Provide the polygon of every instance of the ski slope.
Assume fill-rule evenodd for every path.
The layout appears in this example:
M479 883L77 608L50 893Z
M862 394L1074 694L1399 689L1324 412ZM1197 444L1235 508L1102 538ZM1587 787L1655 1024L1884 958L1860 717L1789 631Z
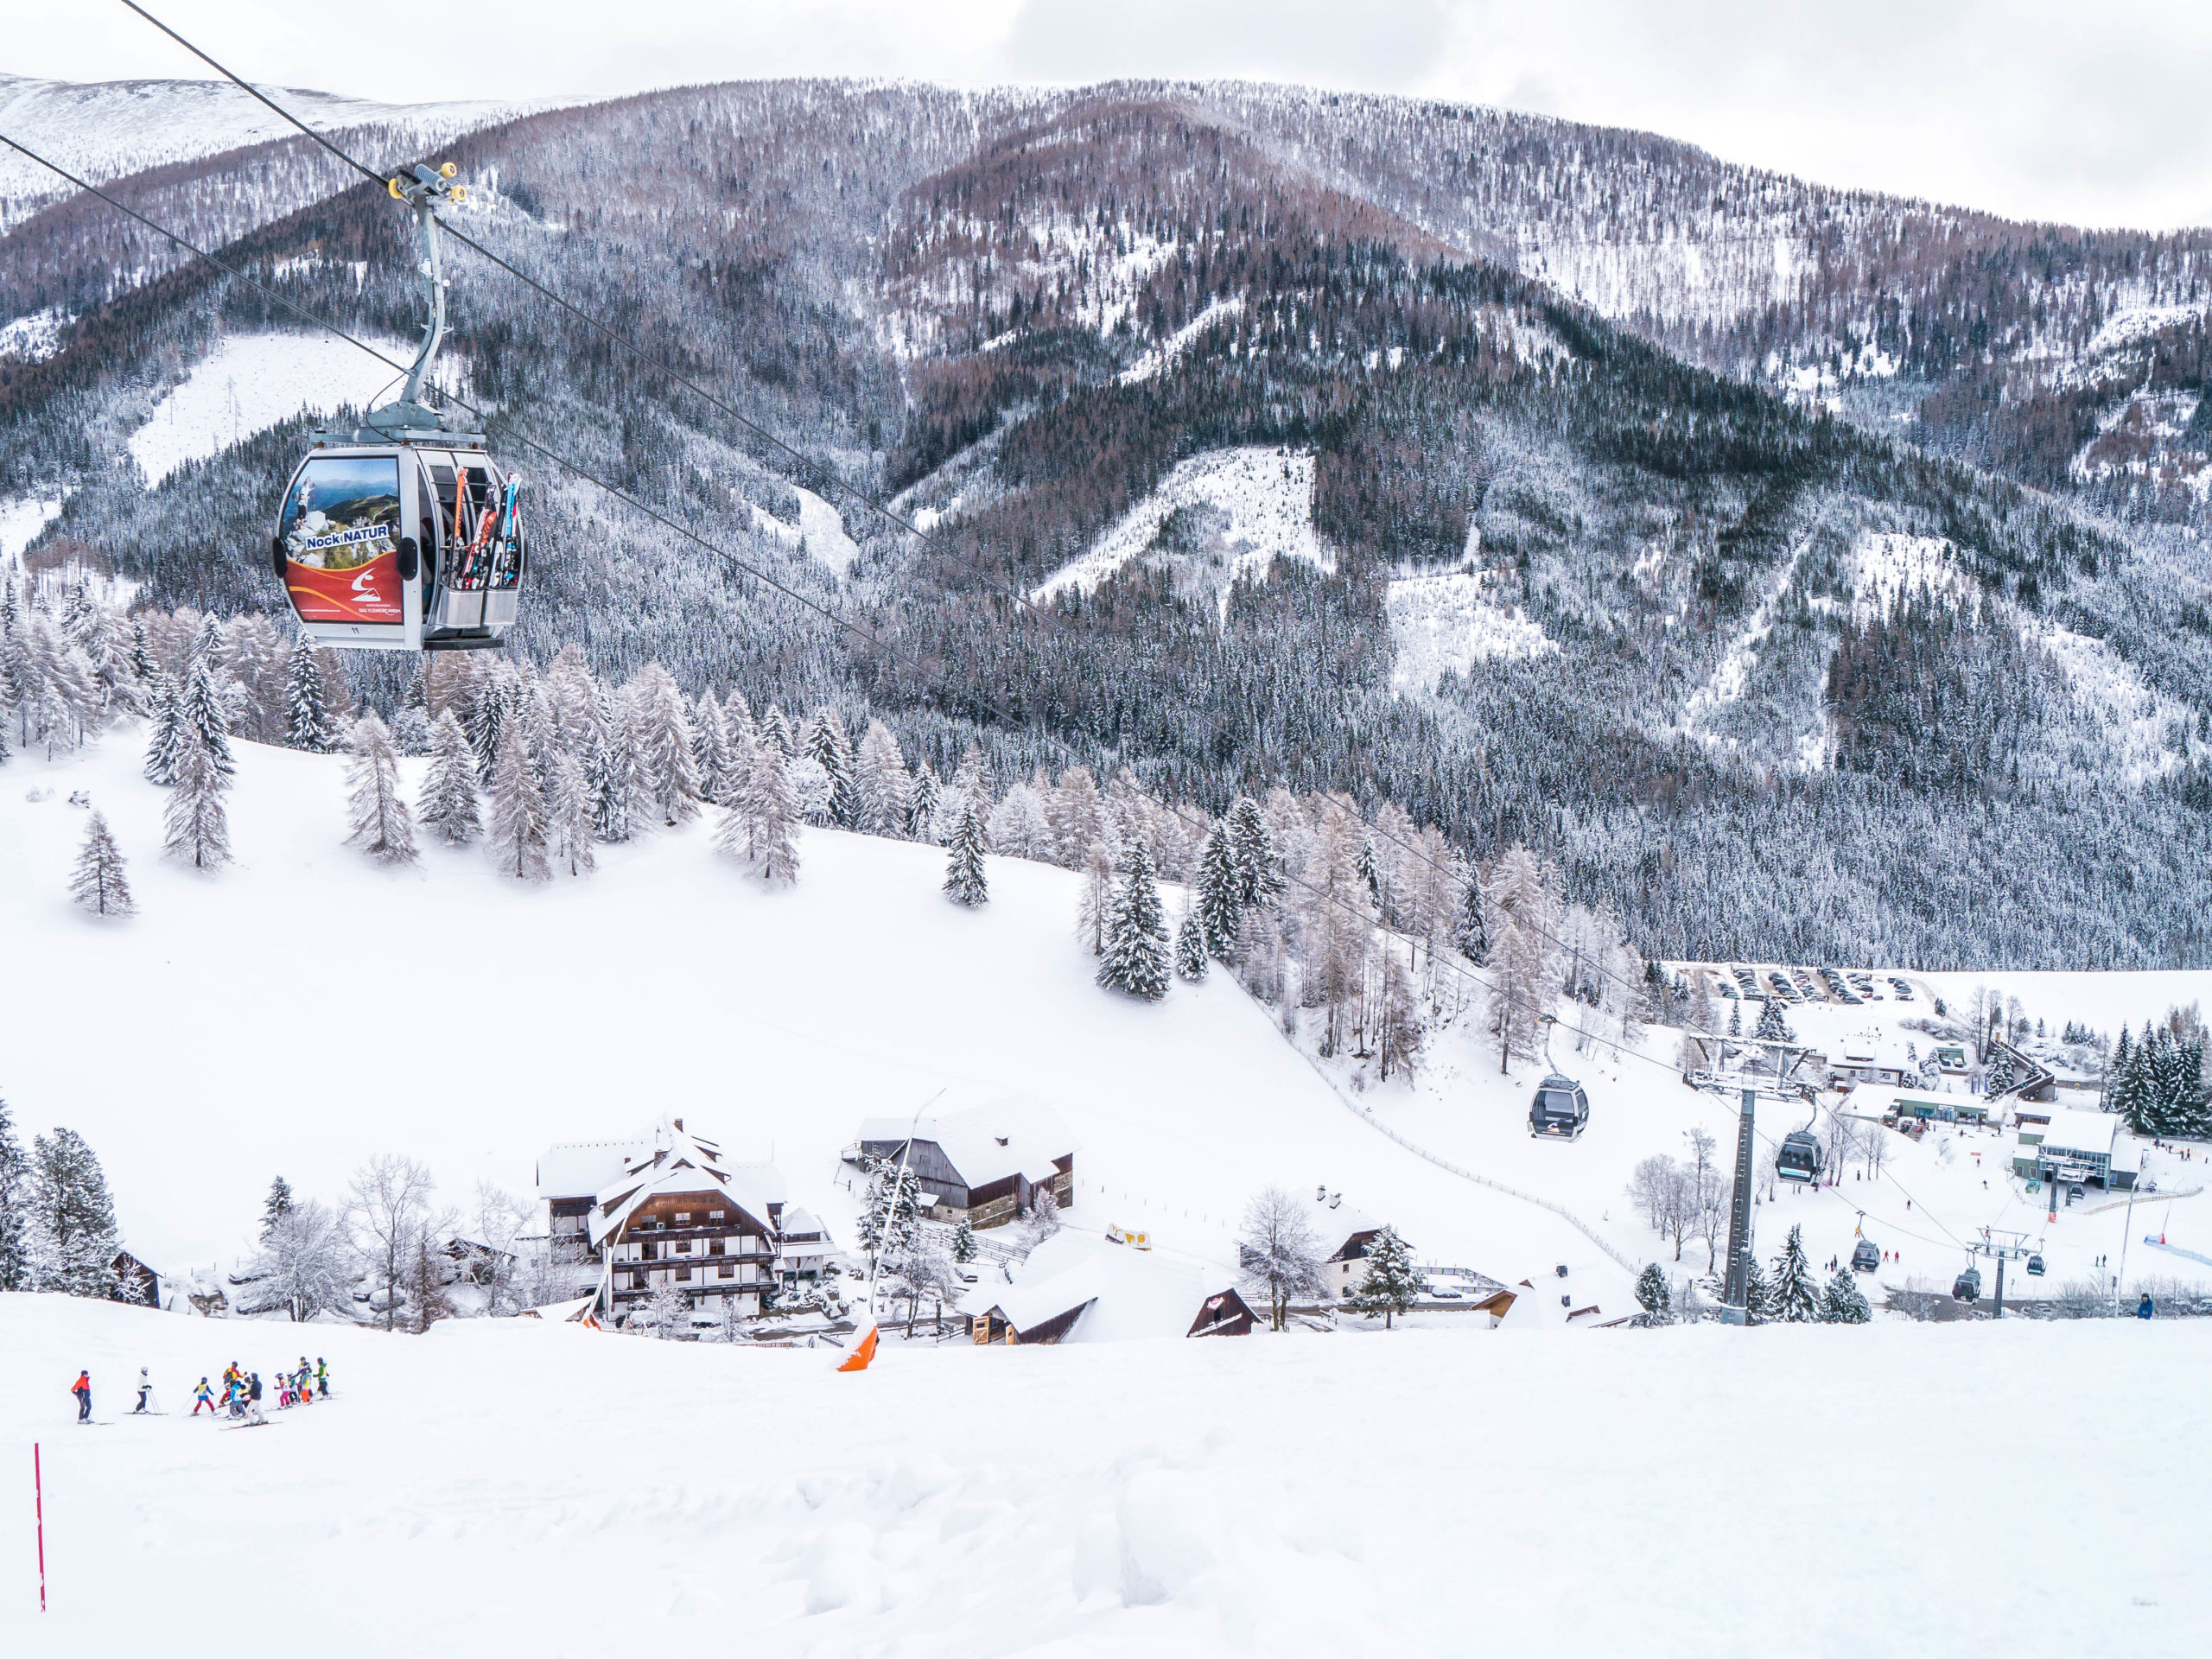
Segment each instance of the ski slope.
M120 1306L0 1295L0 1402L14 1491L0 1510L0 1650L13 1656L293 1652L336 1659L532 1654L581 1659L651 1641L741 1642L760 1656L1191 1659L1239 1652L1294 1659L1624 1653L1650 1659L1735 1655L2186 1656L2202 1651L2212 1433L2200 1404L2212 1322L1675 1330L1573 1337L1410 1331L1351 1341L1308 1335L1022 1348L893 1347L861 1376L836 1375L823 1354L646 1342L525 1320L445 1324L427 1338L172 1318ZM235 1432L175 1415L133 1420L124 1384L145 1364L169 1411L232 1358L266 1376L305 1349L331 1363L334 1398ZM37 1613L27 1441L41 1441L49 1612ZM102 1428L77 1429L67 1385L89 1366Z
M1058 1108L1079 1139L1073 1224L1147 1229L1163 1249L1230 1264L1241 1209L1261 1186L1328 1187L1417 1241L1426 1259L1471 1267L1509 1283L1574 1263L1577 1301L1629 1312L1628 1276L1555 1214L1459 1179L1369 1128L1226 975L1146 1007L1100 990L1074 939L1077 878L1053 868L993 858L991 905L971 914L944 899L939 849L809 830L798 887L771 894L712 852L706 823L602 849L596 876L531 888L499 879L480 852L427 849L421 869L386 873L344 847L343 761L242 744L230 811L238 866L207 878L159 856L162 792L139 777L140 740L129 727L54 766L19 755L0 779L0 1010L39 1040L11 1044L1 1082L26 1135L62 1123L83 1132L105 1162L130 1246L164 1271L229 1262L250 1247L261 1197L278 1173L301 1194L334 1200L364 1157L395 1150L429 1162L455 1203L480 1179L528 1193L537 1154L552 1141L628 1135L671 1114L743 1157L773 1156L798 1202L849 1243L854 1198L838 1185L839 1156L863 1118L1034 1092ZM64 888L86 816L67 803L80 789L106 814L127 857L140 915L105 924L70 906Z

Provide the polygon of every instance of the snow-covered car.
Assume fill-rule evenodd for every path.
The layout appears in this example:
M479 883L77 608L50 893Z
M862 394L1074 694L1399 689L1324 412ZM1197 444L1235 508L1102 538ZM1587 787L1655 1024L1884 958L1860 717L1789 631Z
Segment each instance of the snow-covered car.
M1427 1294L1433 1299L1442 1300L1464 1300L1464 1292L1455 1282L1446 1281L1431 1281L1427 1287Z

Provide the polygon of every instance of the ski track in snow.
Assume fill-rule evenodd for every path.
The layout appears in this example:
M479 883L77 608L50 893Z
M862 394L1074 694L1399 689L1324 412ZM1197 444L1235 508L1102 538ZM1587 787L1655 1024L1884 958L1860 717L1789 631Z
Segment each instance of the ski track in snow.
M1179 463L1155 490L1098 538L1091 549L1056 572L1031 594L1032 601L1043 605L1070 588L1086 593L1147 550L1166 519L1179 507L1210 505L1228 513L1230 523L1224 537L1234 556L1230 579L1263 575L1277 557L1298 558L1327 570L1333 563L1320 544L1312 524L1315 465L1313 454L1267 446L1209 451Z
M303 411L328 416L346 405L361 411L397 392L404 376L346 341L325 334L269 333L226 336L159 401L148 421L130 436L128 447L151 485L158 486L182 465L207 457ZM370 344L402 364L411 363L416 346L388 339L365 337Z
M1172 334L1121 374L1118 381L1124 386L1140 384L1167 372L1203 334L1224 319L1242 314L1245 302L1243 295L1212 301L1191 321Z
M1749 620L1732 640L1712 675L1687 701L1675 728L1681 734L1713 747L1728 741L1718 734L1699 730L1700 724L1719 706L1742 699L1758 660L1758 649L1771 632L1776 610L1791 589L1805 549L1800 543L1784 570Z

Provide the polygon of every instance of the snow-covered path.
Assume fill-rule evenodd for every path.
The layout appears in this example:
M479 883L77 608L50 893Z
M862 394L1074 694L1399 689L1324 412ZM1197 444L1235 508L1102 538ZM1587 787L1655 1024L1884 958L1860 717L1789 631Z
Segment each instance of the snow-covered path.
M1355 1341L1296 1336L1022 1349L892 1350L866 1375L836 1376L822 1354L667 1344L518 1321L443 1326L426 1338L181 1319L48 1298L0 1297L0 1411L27 1485L29 1439L42 1440L52 1612L37 1614L28 1491L0 1507L0 1650L13 1656L314 1651L317 1659L524 1654L581 1659L650 1639L728 1639L760 1656L2177 1656L2202 1651L2212 1438L2197 1395L2212 1357L2212 1321L1471 1335L1414 1330ZM194 1379L234 1357L264 1374L303 1349L332 1363L338 1397L238 1433L176 1417L130 1421L120 1384L143 1363L174 1411ZM75 1429L67 1383L89 1364L106 1429ZM2025 1377L2066 1380L2033 1392L2031 1436L2005 1426Z

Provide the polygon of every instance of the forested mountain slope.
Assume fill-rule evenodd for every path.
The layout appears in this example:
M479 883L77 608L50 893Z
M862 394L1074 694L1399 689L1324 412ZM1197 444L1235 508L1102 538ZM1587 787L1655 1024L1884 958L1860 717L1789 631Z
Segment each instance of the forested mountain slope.
M580 638L612 671L657 657L690 683L884 713L944 771L980 730L1003 768L1082 759L1212 805L1271 784L1390 798L1483 858L1523 839L1560 861L1571 889L1619 909L1649 955L2090 964L2194 963L2203 952L2208 606L2193 524L2196 242L2043 230L1753 174L1665 141L1482 111L1226 85L995 92L775 81L664 92L487 126L448 146L473 193L458 222L595 317L645 341L757 424L748 430L610 346L589 324L466 259L453 289L454 373L505 432L546 442L858 626L849 633L556 472L531 477L541 551L529 651ZM51 208L0 238L1 313L75 315L43 361L0 364L0 496L72 493L34 556L111 561L164 605L281 606L253 549L307 420L241 435L151 489L117 458L216 337L296 326L252 289L183 267L142 281L98 202ZM404 339L418 306L401 214L280 147L128 181L151 215L187 212L280 292L348 324ZM2000 437L2061 391L2106 458ZM1313 556L1275 558L1251 538L1286 514ZM857 498L894 493L929 539L889 530ZM251 214L225 201L256 168L283 177ZM1110 543L1110 574L1054 584L1053 574ZM1206 457L1279 453L1274 481Z

